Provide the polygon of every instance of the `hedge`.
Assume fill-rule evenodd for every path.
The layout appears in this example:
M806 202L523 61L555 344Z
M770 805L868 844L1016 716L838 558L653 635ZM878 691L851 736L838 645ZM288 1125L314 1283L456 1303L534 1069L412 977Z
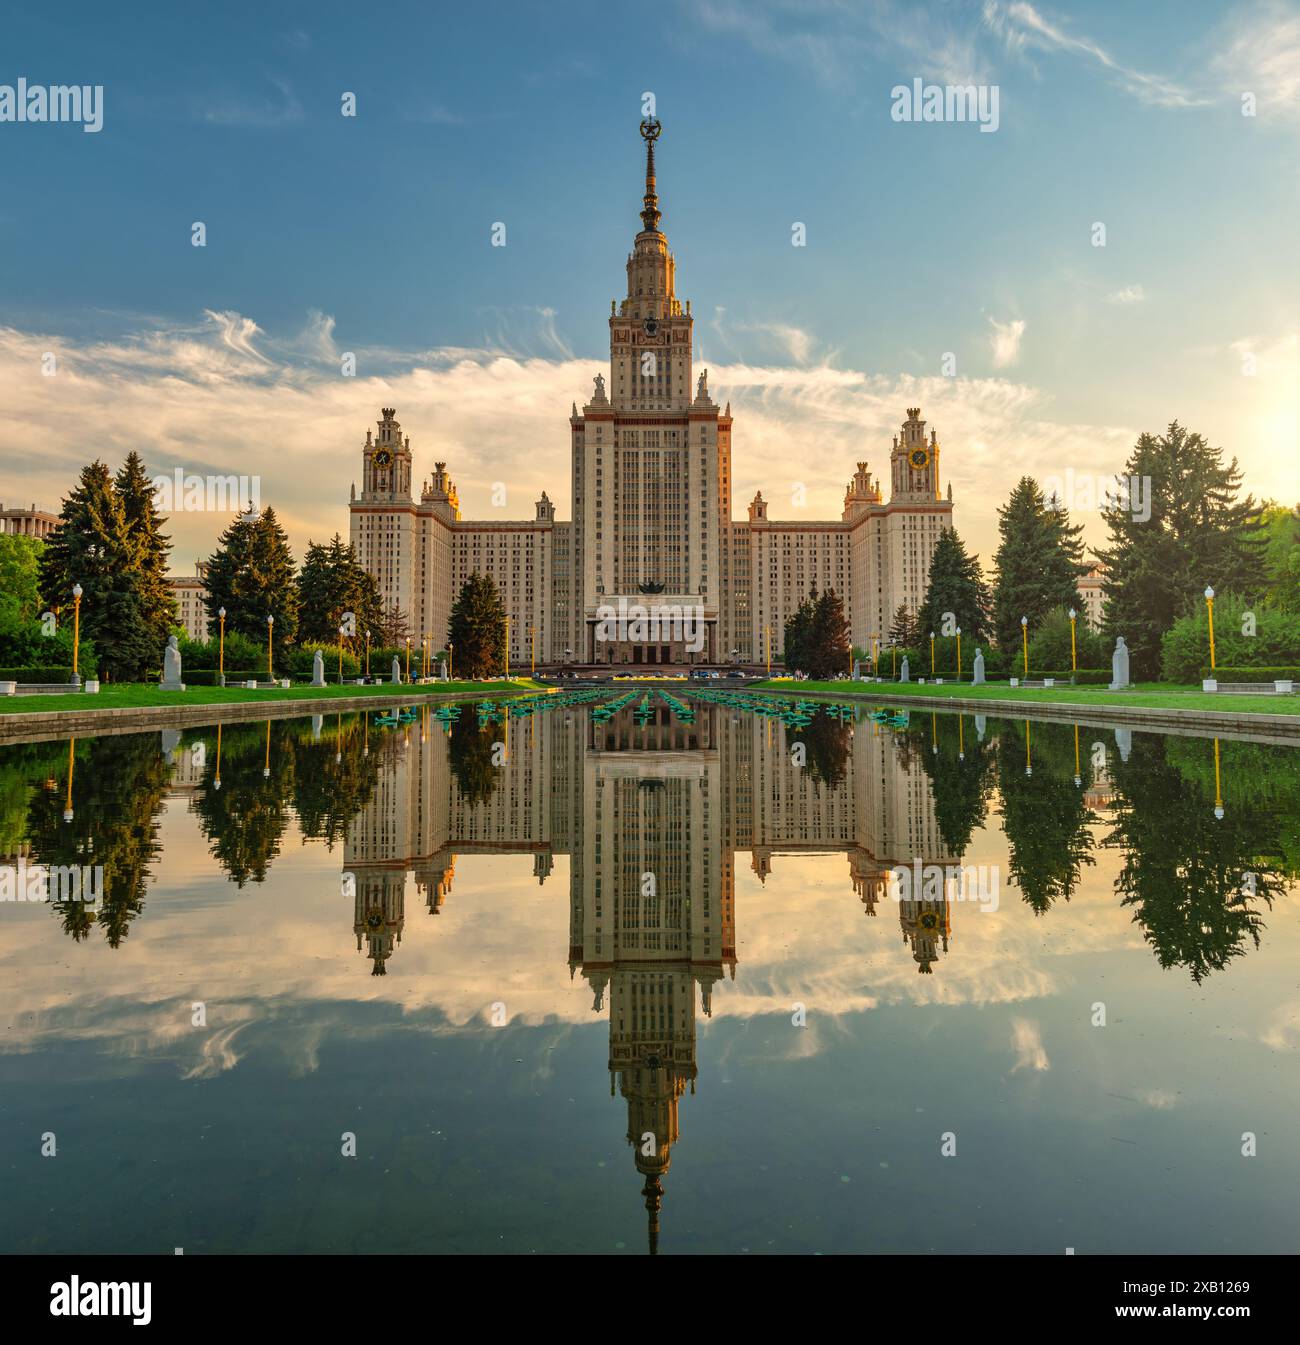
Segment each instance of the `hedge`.
M1205 665L1201 670L1202 679L1214 678L1223 682L1235 682L1248 683L1255 682L1270 683L1276 680L1300 681L1300 665L1263 666L1219 665L1215 670Z
M0 668L0 680L24 683L68 683L72 681L73 671L70 665L63 666L24 666Z

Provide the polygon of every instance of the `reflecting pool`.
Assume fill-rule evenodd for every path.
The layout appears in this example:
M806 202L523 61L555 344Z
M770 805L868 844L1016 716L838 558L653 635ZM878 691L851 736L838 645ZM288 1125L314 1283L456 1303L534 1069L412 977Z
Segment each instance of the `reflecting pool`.
M798 725L708 696L640 700L605 713L595 698L510 717L469 707L442 720L425 708L391 725L357 714L0 746L0 1165L0 1249L8 1251L492 1252L1268 1252L1296 1250L1300 1017L1300 751L1276 745L919 712L887 719L815 711Z

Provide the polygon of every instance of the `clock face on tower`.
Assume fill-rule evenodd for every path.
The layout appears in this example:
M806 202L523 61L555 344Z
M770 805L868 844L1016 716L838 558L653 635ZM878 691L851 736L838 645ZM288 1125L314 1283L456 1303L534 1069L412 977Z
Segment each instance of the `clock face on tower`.
M657 319L653 317L647 317L644 321L643 328L646 335L650 337L657 335L659 324Z
M923 447L918 446L910 450L909 457L909 462L912 467L917 470L922 470L928 465L928 451Z
M392 463L392 453L386 448L380 448L375 452L373 460L376 466L386 467Z

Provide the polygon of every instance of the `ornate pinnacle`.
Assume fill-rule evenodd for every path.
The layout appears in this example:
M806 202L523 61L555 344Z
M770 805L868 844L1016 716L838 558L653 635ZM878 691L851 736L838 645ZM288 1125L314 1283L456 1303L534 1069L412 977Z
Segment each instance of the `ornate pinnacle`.
M661 132L661 124L657 118L647 117L640 124L640 133L647 144L646 187L641 215L645 232L658 232L658 223L661 218L656 191L654 145Z

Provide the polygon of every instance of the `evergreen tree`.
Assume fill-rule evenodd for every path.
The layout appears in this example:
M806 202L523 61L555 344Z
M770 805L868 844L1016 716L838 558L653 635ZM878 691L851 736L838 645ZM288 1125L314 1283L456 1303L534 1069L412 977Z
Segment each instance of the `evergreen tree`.
M1262 525L1254 498L1239 499L1242 477L1235 458L1225 466L1221 449L1211 448L1204 438L1173 421L1164 435L1142 434L1126 464L1125 478L1142 481L1150 504L1149 519L1128 499L1118 499L1102 512L1110 534L1110 546L1097 554L1107 569L1105 621L1107 638L1126 637L1135 678L1152 678L1159 674L1161 638L1178 617L1191 613L1203 600L1204 587L1253 597L1265 587Z
M63 503L59 525L50 535L40 561L40 587L46 605L70 617L74 604L73 585L82 584L81 635L96 644L101 675L110 680L138 680L160 665L163 646L155 641L147 625L148 606L141 594L136 549L129 533L122 502L106 465L98 460L83 468L77 485Z
M206 604L214 630L220 608L226 608L226 633L238 633L264 646L267 639L267 615L274 616L274 638L279 647L288 647L296 631L298 610L298 593L291 550L272 508L268 507L258 516L250 513L237 517L222 535L208 564Z
M899 605L894 614L888 634L889 644L900 649L907 649L919 646L921 638L917 617L911 614L905 603Z
M327 545L309 543L297 584L299 624L297 638L301 644L333 644L337 640L340 621L346 611L355 616L355 637L345 643L356 652L364 649L366 633L370 633L372 645L383 644L385 620L374 579L361 566L351 543L344 543L337 532Z
M476 572L466 580L451 611L448 627L448 642L454 645L454 668L458 676L475 678L501 674L504 670L506 626L506 612L496 585L490 577Z
M138 578L137 587L147 633L152 645L161 651L178 619L177 605L167 578L171 539L160 531L166 520L160 517L156 508L154 491L140 455L132 449L115 478L115 489L121 501L128 534L135 552L134 567Z
M841 599L832 587L823 592L814 603L809 643L808 672L810 677L821 680L848 671L850 655L850 634Z
M1025 475L1015 486L1006 505L998 509L1000 543L994 558L996 578L993 590L993 623L996 642L1004 650L1021 647L1021 617L1028 617L1031 634L1045 615L1056 608L1083 609L1076 582L1083 567L1082 526L1071 525L1068 512L1055 500L1047 501L1034 478Z
M787 620L784 627L782 644L785 668L793 672L808 672L810 664L810 645L815 612L816 590L814 586L809 595Z
M1083 867L1094 865L1093 840L1089 827L1091 815L1084 801L1083 788L1074 784L1072 732L1062 725L1025 722L1023 732L1017 723L1006 723L998 739L998 772L1003 828L1008 847L1009 876L1035 914L1044 915L1058 899L1069 901L1080 885Z
M968 554L955 529L948 528L941 532L932 555L926 597L917 615L918 643L926 642L931 631L940 635L952 633L945 629L945 614L951 613L972 647L988 638L990 598L978 558Z
M1156 734L1135 734L1129 759L1111 763L1116 795L1112 818L1116 827L1105 843L1121 851L1125 862L1114 884L1162 968L1181 966L1197 984L1260 943L1264 914L1288 888L1277 861L1283 854L1279 823L1286 813L1268 806L1229 806L1219 818L1214 809L1216 794L1212 757L1205 740L1189 740L1190 749L1202 757L1198 773L1182 769L1175 762L1189 750L1177 739ZM1249 773L1233 769L1232 754L1255 744L1225 743L1224 776L1235 784L1242 779L1256 785ZM1258 778L1268 779L1267 764Z

